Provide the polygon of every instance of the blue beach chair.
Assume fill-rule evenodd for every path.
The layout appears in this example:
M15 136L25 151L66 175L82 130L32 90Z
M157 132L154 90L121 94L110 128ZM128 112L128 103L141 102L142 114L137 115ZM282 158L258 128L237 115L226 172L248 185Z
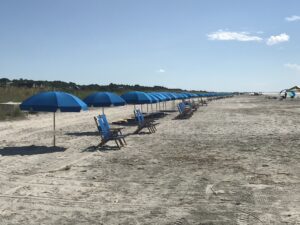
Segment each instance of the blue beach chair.
M94 117L101 139L101 141L99 145L97 146L102 147L109 141L113 139L120 150L120 146L124 146L126 143L124 135L123 135L116 131L109 129L109 124L105 122L105 118L104 120L102 116L96 116L98 117ZM123 142L124 140L124 144Z
M121 127L116 127L112 128L109 123L107 119L105 114L103 114L98 116L103 119L104 123L104 124L107 128L109 130L114 133L118 134L123 135L122 133L122 129L125 129ZM126 145L125 138L124 140L124 141Z
M155 123L154 120L146 120L143 115L139 109L135 110L134 109L135 118L138 123L138 126L135 132L134 132L135 134L139 133L142 129L146 128L148 129L150 133L155 133L157 131L156 126L159 123Z
M179 113L179 115L175 118L180 119L185 119L191 117L193 113L193 111L190 105L189 104L187 105L184 103L182 102L177 105L177 106Z

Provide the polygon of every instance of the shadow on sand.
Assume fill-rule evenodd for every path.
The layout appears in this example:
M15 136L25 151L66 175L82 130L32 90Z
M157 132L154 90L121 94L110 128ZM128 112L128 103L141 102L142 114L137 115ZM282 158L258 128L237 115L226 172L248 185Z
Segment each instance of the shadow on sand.
M83 150L82 152L93 152L98 151L102 152L113 151L121 150L116 146L110 146L106 145L101 147L95 146L91 146Z
M41 146L37 146L31 145L33 146L28 146L12 147L8 147L0 148L0 155L4 156L25 155L30 155L45 154L49 153L62 152L66 150L66 148L60 147L53 147Z
M72 132L66 133L66 135L75 136L98 136L99 134L99 132L95 131L93 132Z
M148 135L153 134L149 131L145 132L146 131L141 131L137 133L134 132L130 133L129 133L123 136L125 136L125 137L133 135Z
M116 121L112 122L112 124L122 126L137 126L137 122L134 120L124 120L120 121Z

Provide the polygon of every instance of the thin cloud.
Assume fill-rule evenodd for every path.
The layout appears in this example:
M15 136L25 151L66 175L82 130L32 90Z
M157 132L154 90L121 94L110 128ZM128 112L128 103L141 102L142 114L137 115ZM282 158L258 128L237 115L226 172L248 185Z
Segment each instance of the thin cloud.
M266 45L274 45L280 43L289 41L290 37L285 33L280 34L275 36L271 36L267 39L266 43L268 44Z
M292 22L300 20L300 16L294 15L293 16L287 17L284 19L287 20L285 21Z
M228 41L237 41L246 42L253 41L258 42L263 40L261 37L257 36L250 35L249 33L245 32L234 32L219 30L219 31L211 33L207 35L209 40Z
M299 64L287 63L285 64L284 65L284 66L290 69L295 70L299 72L300 72L300 65Z
M166 72L165 69L160 69L155 72L161 73L165 73Z
M289 41L290 37L287 33L282 33L278 35L273 35L268 38L265 38L260 36L252 35L248 32L235 32L219 30L218 31L207 34L208 40L221 41L231 41L250 42L259 42L263 41L269 46L278 44L280 43ZM261 32L256 32L262 34L263 32L259 31Z

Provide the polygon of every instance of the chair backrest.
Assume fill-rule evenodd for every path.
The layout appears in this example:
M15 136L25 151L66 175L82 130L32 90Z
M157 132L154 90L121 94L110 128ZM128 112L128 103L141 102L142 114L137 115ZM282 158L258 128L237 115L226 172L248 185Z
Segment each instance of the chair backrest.
M144 118L140 110L139 109L135 109L137 110L134 110L135 118L138 123L141 124L144 122Z
M180 105L180 104L181 103L177 104L178 112L181 114L182 113Z
M141 121L144 122L145 119L144 118L143 113L139 110L138 109L138 113Z
M185 109L185 104L182 102L180 103L179 103L177 107L178 107L178 110L181 115L184 111Z
M136 109L134 110L135 120L138 122L139 121L139 117L138 112Z
M110 126L108 122L107 118L105 114L103 114L99 116L103 119L104 123L108 130L110 130Z
M110 135L110 131L107 126L106 126L104 121L102 117L100 116L96 117L98 118L98 122L101 129L101 133L104 139L109 139Z
M99 116L95 117L94 118L95 122L98 130L101 135L102 131L99 123L99 118L98 120Z
M193 104L191 102L187 101L186 103L185 101L185 107L187 107L191 109L193 108Z

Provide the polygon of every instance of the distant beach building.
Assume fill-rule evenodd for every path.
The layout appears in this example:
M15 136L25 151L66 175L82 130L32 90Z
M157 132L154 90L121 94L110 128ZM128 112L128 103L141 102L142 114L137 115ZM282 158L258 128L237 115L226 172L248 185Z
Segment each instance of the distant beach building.
M288 89L285 89L281 91L280 92L280 96L282 97L286 96L284 97L296 98L300 98L300 88L298 86L294 86Z
M288 92L293 92L297 95L295 97L299 98L300 96L300 88L297 86L293 86L295 87L292 87L286 90Z
M300 93L300 88L297 86L295 86L289 89L286 90L288 91L292 91L296 92L297 93L295 94Z

